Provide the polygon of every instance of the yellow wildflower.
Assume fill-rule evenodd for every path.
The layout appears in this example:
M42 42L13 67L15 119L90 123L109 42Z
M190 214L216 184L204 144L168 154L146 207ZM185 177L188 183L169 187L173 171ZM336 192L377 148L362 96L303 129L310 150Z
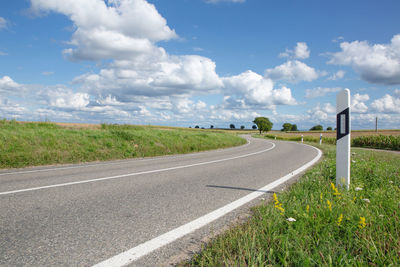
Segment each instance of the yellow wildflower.
M306 208L307 213L309 213L309 205L307 205Z
M283 215L284 215L284 211L285 211L283 207L282 208L282 203L280 203L276 194L275 192L273 195L273 196L275 203L275 208L279 210L280 210L280 214Z
M327 204L330 211L332 211L332 203L328 200L327 199Z
M323 193L321 191L320 195L320 199L322 203L323 197Z
M366 226L366 221L365 217L360 217L359 226L357 226L361 229L365 228Z
M337 225L340 226L343 219L343 214L340 214L337 221Z
M273 195L273 196L275 203L275 205L279 204L279 201L277 196L275 192Z
M281 205L281 204L278 206L276 206L274 207L281 211L281 215L283 215L285 210Z
M332 191L336 192L337 190L336 185L335 187L334 183L330 182L332 183L330 184L332 189Z
M338 190L336 186L332 183L331 182L331 187L334 192L333 194L337 196L341 195L341 194Z

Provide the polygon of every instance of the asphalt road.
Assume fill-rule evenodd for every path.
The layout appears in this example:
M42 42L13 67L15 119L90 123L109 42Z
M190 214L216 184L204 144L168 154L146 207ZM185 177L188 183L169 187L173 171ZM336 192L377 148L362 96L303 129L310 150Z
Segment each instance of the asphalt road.
M250 142L246 145L233 148L193 154L76 165L34 168L5 171L0 171L0 266L89 266L99 263L134 248L149 247L147 241L155 239L157 244L159 236L174 230L252 193L272 182L294 171L318 156L318 151L312 147L296 143L269 141L247 137ZM139 266L145 265L152 266L166 263L170 257L179 252L193 240L199 240L211 230L213 224L223 225L232 219L229 214L191 233L191 240L186 236L156 250L150 252L129 263ZM197 232L200 237L194 238Z

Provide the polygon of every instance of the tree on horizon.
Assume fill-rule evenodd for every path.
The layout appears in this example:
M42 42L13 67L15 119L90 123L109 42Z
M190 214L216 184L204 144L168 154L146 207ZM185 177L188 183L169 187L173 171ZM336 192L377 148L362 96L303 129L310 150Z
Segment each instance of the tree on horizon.
M271 130L273 126L273 123L268 119L270 118L264 117L256 117L253 122L255 124L256 124L260 132L261 135L262 131L266 131L267 132Z

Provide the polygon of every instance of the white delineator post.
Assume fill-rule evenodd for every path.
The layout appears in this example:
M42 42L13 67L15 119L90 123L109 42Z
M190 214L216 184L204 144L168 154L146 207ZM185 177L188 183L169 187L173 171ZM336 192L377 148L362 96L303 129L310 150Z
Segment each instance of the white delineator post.
M320 135L320 139L319 143L321 146L322 142L322 132Z
M303 144L303 135L301 135L301 141Z
M345 89L338 93L336 98L337 118L337 140L336 144L337 148L336 155L336 185L349 189L350 183L350 142L351 125L350 114L351 116L350 107L350 89Z

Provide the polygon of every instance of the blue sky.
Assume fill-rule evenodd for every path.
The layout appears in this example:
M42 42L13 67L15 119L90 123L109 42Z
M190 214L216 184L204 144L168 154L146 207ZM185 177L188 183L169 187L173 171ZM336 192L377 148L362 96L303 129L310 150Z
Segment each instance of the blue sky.
M228 127L230 123L250 127L255 116L268 116L274 123L274 129L280 129L284 122L296 123L300 129L307 129L316 124L335 127L335 96L338 91L348 87L352 94L352 129L369 129L374 127L375 117L379 118L380 128L400 128L400 1L333 1L207 0L18 0L3 2L0 11L0 117L20 120L73 122L150 124L179 126Z

